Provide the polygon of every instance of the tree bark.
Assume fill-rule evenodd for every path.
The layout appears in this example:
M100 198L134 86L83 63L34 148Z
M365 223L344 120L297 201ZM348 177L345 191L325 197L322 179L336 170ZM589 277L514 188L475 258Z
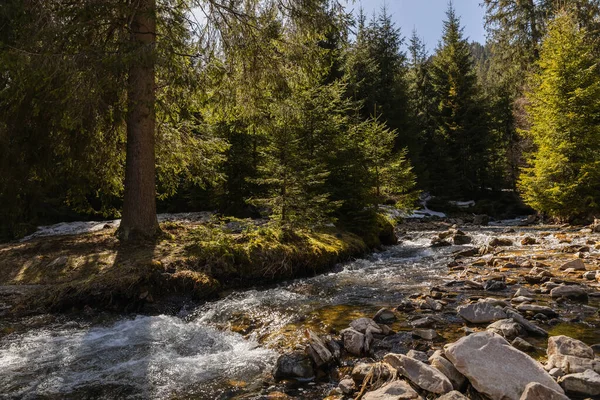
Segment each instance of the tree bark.
M133 49L127 87L128 101L126 161L124 203L121 223L117 234L121 240L128 240L152 237L159 233L159 228L156 213L155 164L155 127L156 123L155 104L155 53L156 31L156 0L140 0L131 20L131 42Z

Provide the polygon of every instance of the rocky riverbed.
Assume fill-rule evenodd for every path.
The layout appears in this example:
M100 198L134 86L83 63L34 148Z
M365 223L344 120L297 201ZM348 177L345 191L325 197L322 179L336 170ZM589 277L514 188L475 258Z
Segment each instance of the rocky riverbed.
M477 225L449 222L413 222L398 227L399 243L369 257L343 264L323 275L250 290L221 293L221 299L200 305L188 304L173 315L111 315L88 309L85 316L45 315L17 321L0 321L0 390L6 398L64 398L287 399L419 399L531 399L598 398L599 291L600 235L588 227L530 226Z

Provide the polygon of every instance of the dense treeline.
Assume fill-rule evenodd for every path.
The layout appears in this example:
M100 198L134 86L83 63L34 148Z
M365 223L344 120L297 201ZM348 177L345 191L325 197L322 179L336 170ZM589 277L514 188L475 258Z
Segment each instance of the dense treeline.
M413 205L420 190L451 199L492 198L503 191L518 190L534 209L559 218L590 217L599 209L598 164L600 113L600 81L598 67L600 21L598 0L578 0L562 6L556 1L485 0L489 41L485 45L468 42L455 11L449 5L442 38L432 55L415 31L408 40L385 9L371 17L349 15L347 8L333 0L155 1L83 1L78 4L60 0L27 2L12 0L0 7L0 226L0 239L25 235L36 224L73 218L125 216L120 235L153 234L157 228L155 198L161 211L212 209L237 217L268 216L284 227L311 227L333 222L358 231L372 220L377 203L389 202L405 208Z

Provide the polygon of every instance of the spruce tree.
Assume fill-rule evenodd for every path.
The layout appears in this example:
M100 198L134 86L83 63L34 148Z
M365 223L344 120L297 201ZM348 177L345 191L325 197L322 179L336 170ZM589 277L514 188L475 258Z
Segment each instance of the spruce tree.
M488 132L485 109L482 105L482 101L469 45L463 34L459 19L451 4L447 12L447 19L444 23L443 36L433 59L431 74L434 96L437 108L435 118L436 128L431 156L435 166L431 171L432 190L436 193L447 195L465 195L479 191L484 188L488 156Z
M587 39L585 29L580 28L574 13L565 11L560 13L550 24L548 34L542 45L536 73L531 76L530 89L527 93L529 104L527 108L532 129L527 132L536 147L529 159L530 167L526 169L520 179L519 186L527 203L537 210L561 219L588 217L600 211L600 122L600 77L597 60L593 53L593 46Z

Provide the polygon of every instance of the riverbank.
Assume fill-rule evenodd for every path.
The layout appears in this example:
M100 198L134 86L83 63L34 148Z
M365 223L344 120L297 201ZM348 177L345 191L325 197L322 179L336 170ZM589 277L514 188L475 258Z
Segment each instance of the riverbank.
M202 301L213 298L223 291L318 274L338 263L359 256L384 244L392 244L396 241L392 224L380 216L367 235L360 236L331 227L317 230L284 231L265 221L211 219L207 221L188 223L168 221L161 224L164 235L152 242L122 243L115 238L115 226L110 224L95 232L80 235L35 237L27 241L0 245L0 312L4 315L19 315L42 312L70 311L74 309L105 309L120 312L163 312L171 304L182 304L185 300Z

